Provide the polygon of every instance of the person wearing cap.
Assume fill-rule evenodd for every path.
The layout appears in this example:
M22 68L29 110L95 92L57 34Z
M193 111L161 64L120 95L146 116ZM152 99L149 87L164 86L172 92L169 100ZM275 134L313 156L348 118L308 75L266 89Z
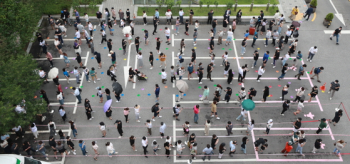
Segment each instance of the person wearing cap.
M311 102L312 97L313 98L315 98L316 95L318 95L318 88L315 84L314 87L313 87L311 92L309 93L310 97L308 101L309 102Z
M336 29L335 30L331 36L330 35L330 39L331 41L333 36L334 37L335 35L336 39L336 45L339 45L338 40L341 33L342 27L340 27Z
M292 144L293 145L292 141L288 141L287 143L286 141L285 148L280 152L285 154L284 155L284 156L288 156L287 155L293 148Z
M252 87L250 90L249 97L248 98L252 100L254 96L255 98L257 91Z
M336 81L331 82L329 91L328 92L329 94L332 93L330 99L331 101L334 95L335 91L339 91L340 85L338 80L334 80Z
M317 120L321 122L320 123L318 127L318 131L317 129L316 134L319 134L323 129L327 127L327 120L324 118L320 119L322 120Z

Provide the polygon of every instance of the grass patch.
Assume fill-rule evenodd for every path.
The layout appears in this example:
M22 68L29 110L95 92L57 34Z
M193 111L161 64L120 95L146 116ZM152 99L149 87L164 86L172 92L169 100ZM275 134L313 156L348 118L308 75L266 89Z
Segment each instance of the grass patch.
M103 0L81 0L80 3L81 5L85 5L85 4L89 5L91 2L95 1L97 5L98 4L102 4Z
M84 13L87 13L89 17L92 16L96 16L96 12L98 11L99 7L95 7L92 9L89 7L84 8L86 7L78 7L77 10L79 13L81 17L82 20L84 16Z
M193 10L194 14L194 16L207 16L208 12L212 9L214 10L214 16L223 16L224 12L225 14L226 7L210 8L205 7L203 6L202 8L198 7L190 7L192 8L186 7L182 7L182 8L185 12L190 10L191 9ZM266 10L266 7L254 7L252 11L248 11L250 10L250 7L238 7L237 10L240 9L242 10L243 16L257 16L260 14L260 10L263 10L265 14L265 16L273 16L275 12L276 11L271 8L271 6L268 12L264 11ZM158 8L160 15L161 16L165 16L166 8L167 7L163 7L159 9L158 7L139 7L138 9L137 16L142 16L142 12L145 10L148 16L152 16L153 15L156 8ZM172 10L173 16L175 20L178 15L179 9L178 7L177 7L173 7ZM234 16L237 14L233 13L232 12L232 16ZM187 14L184 16L188 16L188 12L184 14Z
M67 9L69 11L70 8L73 0L63 0L65 1L59 0L42 0L44 1L40 1L40 3L44 3L45 5L39 10L42 10L43 14L49 14L51 15L60 14L62 9Z
M234 5L236 1L234 0L217 0L219 4L225 4L229 2L233 3ZM238 2L237 2L239 5L244 4L251 4L252 0L238 0ZM266 4L270 1L268 0L254 0L254 4ZM270 3L271 4L279 4L279 1L277 0L271 0ZM212 0L212 2L214 1L216 0ZM205 1L204 4L206 4Z

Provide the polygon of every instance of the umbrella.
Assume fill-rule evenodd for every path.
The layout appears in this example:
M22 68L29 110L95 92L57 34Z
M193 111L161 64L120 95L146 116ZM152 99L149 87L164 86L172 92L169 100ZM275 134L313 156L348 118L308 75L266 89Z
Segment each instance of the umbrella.
M301 22L295 21L293 21L292 24L293 25L296 27L300 27L301 26Z
M112 99L111 99L107 101L106 101L104 105L104 112L105 112L110 108L112 103Z
M122 93L123 89L121 85L117 82L115 82L112 84L113 90L117 95L118 95Z
M176 82L176 86L178 90L179 88L179 91L183 92L187 92L188 90L188 86L186 82L182 80L177 80Z
M131 32L131 27L129 26L125 26L122 31L124 35L126 34L130 34Z
M56 78L59 73L59 72L58 68L54 67L49 71L48 76L48 78L51 79Z
M242 108L248 111L252 111L255 107L255 103L250 99L245 99L242 103Z

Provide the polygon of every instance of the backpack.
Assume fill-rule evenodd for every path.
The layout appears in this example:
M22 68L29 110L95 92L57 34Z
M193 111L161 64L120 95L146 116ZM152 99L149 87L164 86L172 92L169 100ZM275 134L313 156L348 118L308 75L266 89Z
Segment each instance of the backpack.
M321 72L320 68L319 67L314 69L314 73L317 74Z
M151 112L155 112L155 105L153 105L151 111Z
M110 76L111 74L111 72L108 68L107 73L107 75Z
M79 90L80 94L82 91L82 89L80 87Z

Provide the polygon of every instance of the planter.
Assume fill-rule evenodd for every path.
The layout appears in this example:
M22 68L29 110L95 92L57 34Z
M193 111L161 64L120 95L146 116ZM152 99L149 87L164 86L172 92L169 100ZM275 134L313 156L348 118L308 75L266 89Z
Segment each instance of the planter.
M305 1L308 5L311 1L312 0L305 0Z
M325 26L328 28L330 26L332 21L327 21L329 20L324 19L323 24Z

